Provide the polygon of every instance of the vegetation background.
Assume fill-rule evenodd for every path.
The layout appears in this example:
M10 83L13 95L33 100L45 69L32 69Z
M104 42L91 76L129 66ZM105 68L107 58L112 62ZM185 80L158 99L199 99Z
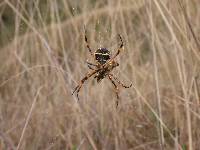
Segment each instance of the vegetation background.
M200 146L200 88L199 68L200 60L200 0L68 0L0 0L0 150L37 150L92 149L96 150L100 149L109 150L115 149L120 150L130 149L137 150L182 150L198 150ZM88 71L86 60L93 61L88 52L84 40L84 25L86 26L89 43L94 51L99 47L106 47L114 53L120 41L116 38L118 33L122 35L125 45L124 50L117 59L121 65L112 72L122 81L126 84L133 83L133 87L129 89L120 89L120 98L119 107L115 109L115 94L111 83L106 78L98 85L94 79L89 80L83 87L80 93L80 101L70 94L79 81Z

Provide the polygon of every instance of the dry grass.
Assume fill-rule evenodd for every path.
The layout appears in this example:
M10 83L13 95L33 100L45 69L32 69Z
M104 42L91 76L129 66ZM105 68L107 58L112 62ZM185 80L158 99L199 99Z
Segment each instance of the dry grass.
M154 150L158 149L169 150L173 149L196 150L200 148L200 122L199 79L200 49L199 45L200 25L200 0L173 0L116 0L62 0L58 1L26 0L13 1L9 0L0 0L0 36L1 41L0 56L0 149L33 150L83 149L108 150L115 149ZM120 96L121 98L118 109L115 109L115 94L111 83L106 79L99 84L94 81L90 80L84 86L80 93L80 102L70 94L81 77L85 75L88 69L85 63L86 59L91 59L84 43L83 28L85 24L89 41L94 50L101 46L105 46L114 52L118 45L117 34L121 34L125 43L125 49L118 58L120 65L114 72L125 84L132 82L134 86L130 89L121 89ZM6 16L5 11L9 12L9 17ZM11 25L6 24L10 18Z

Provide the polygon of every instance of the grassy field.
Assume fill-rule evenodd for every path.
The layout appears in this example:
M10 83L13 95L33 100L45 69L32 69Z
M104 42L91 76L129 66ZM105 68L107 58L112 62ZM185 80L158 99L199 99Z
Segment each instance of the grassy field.
M116 150L197 150L200 146L200 67L200 17L200 0L79 0L0 0L0 150ZM124 49L116 59L120 65L113 72L123 83L128 84L133 83L132 87L128 89L120 88L120 97L119 106L116 110L115 103L116 97L112 83L106 78L99 84L92 78L86 82L80 92L80 98L78 102L76 96L72 96L72 91L83 76L89 71L85 60L94 61L87 50L84 40L84 25L87 30L87 37L93 51L100 47L106 47L114 54L118 47L120 42L117 35L121 34L125 45Z

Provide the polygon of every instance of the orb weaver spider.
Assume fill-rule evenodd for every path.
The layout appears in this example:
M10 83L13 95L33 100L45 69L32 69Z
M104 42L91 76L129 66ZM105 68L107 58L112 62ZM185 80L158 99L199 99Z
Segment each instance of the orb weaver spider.
M91 71L87 73L87 75L83 78L80 81L78 85L77 85L72 93L72 96L76 91L76 94L79 101L79 95L78 95L82 86L85 82L87 80L91 77L94 76L94 78L96 78L98 83L103 79L107 77L110 80L114 87L117 98L116 103L116 107L118 106L119 94L119 89L117 84L116 83L116 82L120 85L125 88L129 88L133 85L131 84L128 86L124 85L119 79L112 74L110 73L115 67L119 66L119 63L115 61L115 59L120 53L123 49L124 46L122 38L120 34L118 34L121 43L116 53L112 56L111 55L109 50L105 48L99 48L94 52L92 52L92 50L90 47L86 34L86 29L85 32L85 42L88 50L91 55L94 59L96 63L91 63L87 61L87 65L88 67Z

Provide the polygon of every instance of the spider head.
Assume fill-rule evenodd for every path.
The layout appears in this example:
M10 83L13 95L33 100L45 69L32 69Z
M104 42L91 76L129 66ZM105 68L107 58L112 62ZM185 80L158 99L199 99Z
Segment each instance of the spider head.
M108 49L104 48L100 48L96 50L95 54L95 58L101 65L106 63L108 59L109 61L110 57L110 51Z

